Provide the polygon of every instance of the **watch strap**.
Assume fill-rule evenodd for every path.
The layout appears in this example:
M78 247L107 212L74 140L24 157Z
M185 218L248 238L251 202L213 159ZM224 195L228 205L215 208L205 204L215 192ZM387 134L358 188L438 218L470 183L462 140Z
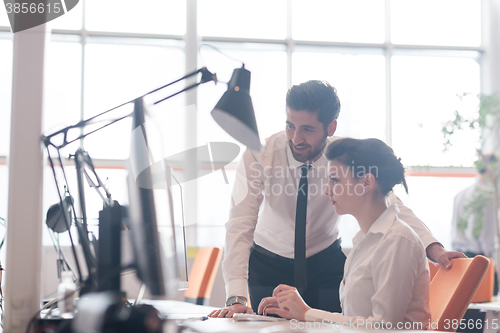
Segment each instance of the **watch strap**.
M241 304L245 306L247 306L247 300L245 297L239 296L233 296L229 298L228 298L226 302L226 306L230 306L236 304Z

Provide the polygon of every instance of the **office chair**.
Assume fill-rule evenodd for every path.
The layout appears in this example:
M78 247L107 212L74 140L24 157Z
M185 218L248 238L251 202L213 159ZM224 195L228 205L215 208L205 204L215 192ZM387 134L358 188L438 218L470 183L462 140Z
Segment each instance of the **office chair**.
M432 280L437 272L438 272L440 265L433 262L429 260L428 261L430 273L430 281L432 281Z
M490 262L490 265L483 280L480 285L478 289L471 302L472 303L491 302L492 300L494 289L494 285L495 267L494 263L492 259L488 258Z
M473 258L461 259L452 259L452 269L447 269L441 266L430 283L430 297L429 301L431 316L431 325L430 329L451 332L455 332L459 326L460 322L485 275L490 265L490 260L483 256L477 256Z
M184 292L185 301L200 305L208 305L210 298L214 282L222 256L222 247L207 247L199 249L197 254L189 276L189 288Z
M495 268L494 263L492 259L488 258L490 261L490 265L483 280L480 285L473 298L471 302L472 303L491 302L492 300L494 288L494 280ZM436 264L429 260L430 278L431 281L439 269L440 265Z

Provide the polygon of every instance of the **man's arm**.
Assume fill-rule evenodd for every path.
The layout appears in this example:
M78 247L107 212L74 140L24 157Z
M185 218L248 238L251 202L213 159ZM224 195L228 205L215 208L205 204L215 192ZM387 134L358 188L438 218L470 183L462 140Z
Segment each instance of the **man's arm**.
M239 300L247 297L248 269L248 264L251 247L253 243L253 236L258 217L259 210L263 199L263 187L264 175L262 167L248 148L244 153L241 160L238 165L237 172L232 194L232 198L229 221L226 224L226 241L224 259L222 265L222 270L225 283L226 293L226 300L237 295ZM253 311L245 305L241 304L234 304L213 312L209 315L212 317L231 317L235 313L252 313Z
M451 263L451 259L458 258L468 258L462 252L452 251L446 251L443 246L439 243L434 243L427 246L426 251L427 257L432 260L444 266L449 269L452 265Z
M454 251L446 251L442 245L432 234L428 228L412 211L412 210L405 206L399 198L392 193L388 198L389 204L397 204L401 213L397 213L399 218L407 223L417 234L426 248L426 253L428 258L448 268L451 268L451 259L456 258L467 258L463 253Z

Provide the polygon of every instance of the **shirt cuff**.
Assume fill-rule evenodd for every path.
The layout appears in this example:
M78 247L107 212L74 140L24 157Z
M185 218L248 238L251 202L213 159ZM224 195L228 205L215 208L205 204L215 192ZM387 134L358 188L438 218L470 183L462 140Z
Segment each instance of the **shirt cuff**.
M343 316L339 313L334 313L322 310L314 309L309 309L305 314L305 321L311 321L316 322L325 320L325 319L332 322L336 322L340 321Z
M246 279L234 279L227 282L225 288L226 286L226 299L227 299L233 296L241 296L247 298L248 298L248 286L247 288L248 283Z
M427 247L430 247L428 246L435 243L442 244L440 245L444 248L445 247L441 245L443 244L431 235L430 235L426 237L424 237L421 239L427 254Z

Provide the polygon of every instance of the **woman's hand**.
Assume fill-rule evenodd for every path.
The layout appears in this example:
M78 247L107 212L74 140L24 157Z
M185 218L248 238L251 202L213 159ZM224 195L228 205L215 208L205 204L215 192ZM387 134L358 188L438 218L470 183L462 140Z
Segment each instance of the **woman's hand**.
M257 313L260 314L265 315L267 314L266 310L269 308L278 308L279 310L279 306L276 297L267 297L262 299L258 307L258 309Z
M281 309L278 304L277 297L266 297L268 298L263 298L258 308L258 314L266 315L269 314L274 314L287 319L293 319L295 318L291 311L287 309Z
M296 288L286 285L278 285L273 292L273 297L269 297L262 300L259 306L259 313L268 314L275 314L288 319L292 319L305 320L305 313L311 309L303 300Z

